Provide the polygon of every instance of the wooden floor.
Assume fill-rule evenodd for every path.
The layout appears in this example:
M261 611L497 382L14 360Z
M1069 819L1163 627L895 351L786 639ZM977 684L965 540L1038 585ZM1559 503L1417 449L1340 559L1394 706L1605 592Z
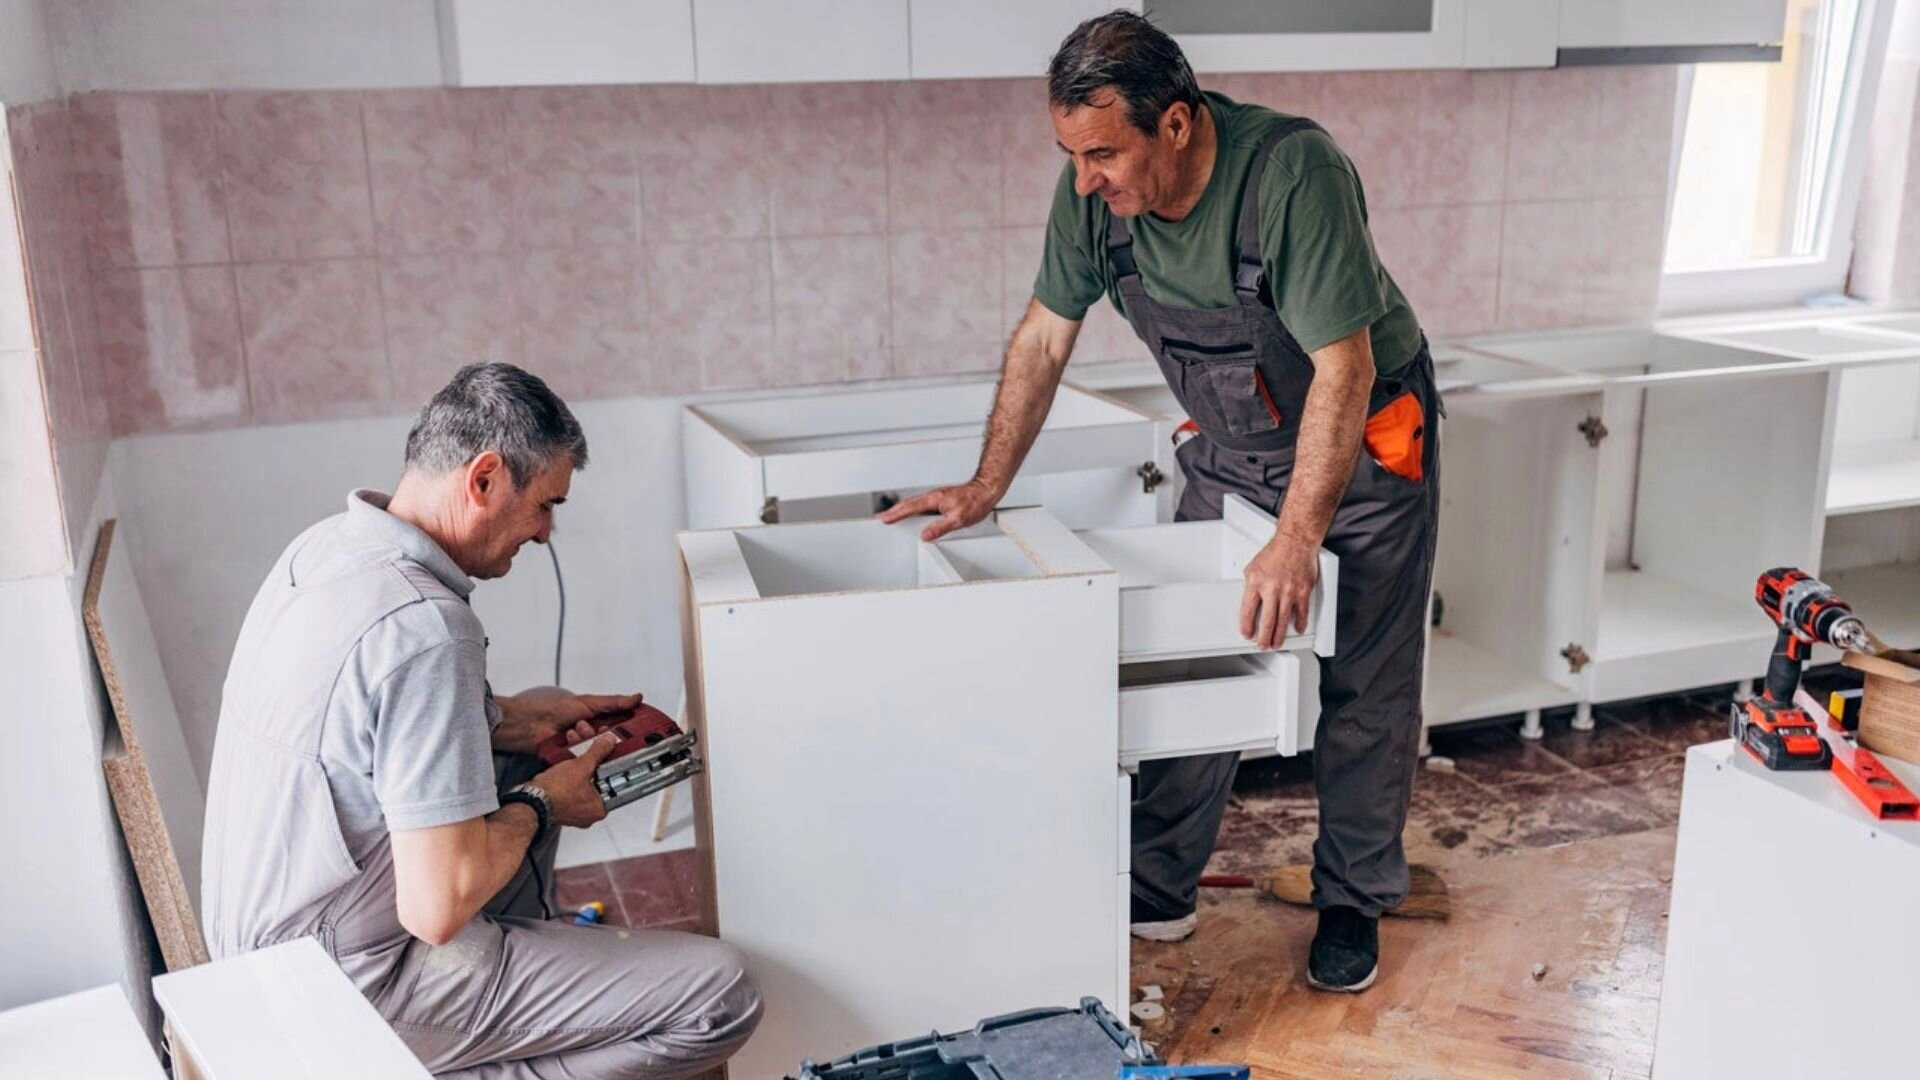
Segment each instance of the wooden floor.
M1391 918L1382 922L1382 976L1362 995L1335 995L1313 991L1304 982L1304 962L1315 914L1244 892L1206 891L1197 935L1180 945L1134 945L1134 987L1160 986L1166 1018L1140 1028L1168 1061L1245 1063L1261 1078L1373 1077L1382 1080L1561 1077L1623 1080L1648 1076L1657 1008L1673 831L1666 828L1490 857L1447 853L1436 859L1452 889L1457 915L1448 922ZM1531 970L1544 962L1547 971L1536 981Z
M1418 772L1405 838L1411 860L1438 868L1451 888L1455 916L1449 921L1384 919L1380 978L1361 995L1326 994L1306 987L1304 969L1315 913L1239 890L1202 890L1197 934L1179 944L1134 943L1134 1000L1147 985L1161 988L1164 1018L1140 1025L1143 1036L1173 1063L1246 1063L1261 1080L1366 1076L1383 1080L1546 1078L1629 1080L1650 1075L1683 756L1687 746L1727 737L1726 691L1600 707L1595 731L1573 731L1568 712L1549 713L1542 742L1520 740L1517 719L1432 734L1436 757ZM1316 813L1309 760L1274 760L1243 765L1210 870L1237 874L1310 861Z

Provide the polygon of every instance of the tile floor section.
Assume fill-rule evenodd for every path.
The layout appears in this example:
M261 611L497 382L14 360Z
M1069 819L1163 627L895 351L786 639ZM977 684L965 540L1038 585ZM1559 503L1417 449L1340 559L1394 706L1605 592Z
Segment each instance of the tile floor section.
M1166 995L1166 1016L1142 1030L1171 1060L1250 1062L1257 1077L1575 1077L1616 1080L1645 1077L1650 1067L1683 753L1691 745L1726 738L1728 688L1599 708L1594 731L1573 731L1570 710L1547 714L1544 740L1521 741L1516 718L1432 733L1434 756L1417 775L1406 838L1411 859L1440 868L1453 890L1457 916L1449 922L1386 920L1381 983L1364 995L1325 995L1306 990L1302 968L1314 915L1239 891L1203 890L1200 931L1186 943L1134 947L1134 986L1159 985ZM1316 815L1309 760L1273 759L1243 765L1211 869L1234 874L1309 861ZM694 928L697 908L692 851L678 851L562 869L555 883L563 905L603 900L609 921L636 927ZM1834 670L1808 678L1817 695L1847 676ZM1550 972L1536 981L1529 970L1544 961Z

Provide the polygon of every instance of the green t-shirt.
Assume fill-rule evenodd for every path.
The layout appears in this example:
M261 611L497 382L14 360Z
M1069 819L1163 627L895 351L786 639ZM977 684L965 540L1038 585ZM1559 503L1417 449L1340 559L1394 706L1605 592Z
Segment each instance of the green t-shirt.
M1353 164L1327 134L1310 128L1280 141L1261 182L1262 256L1278 315L1302 347L1310 352L1368 327L1377 371L1391 374L1413 358L1420 344L1420 329L1414 312L1375 254L1368 228L1364 191ZM1259 144L1271 129L1291 117L1208 92L1206 98L1217 128L1218 150L1208 186L1192 212L1178 223L1146 214L1131 219L1135 258L1146 293L1161 303L1190 308L1221 308L1236 303L1232 280L1239 199ZM1069 161L1058 182L1049 217L1043 262L1034 285L1034 297L1056 314L1078 322L1104 291L1122 314L1126 312L1108 261L1105 240L1110 211L1098 195L1079 197L1074 190L1074 167Z

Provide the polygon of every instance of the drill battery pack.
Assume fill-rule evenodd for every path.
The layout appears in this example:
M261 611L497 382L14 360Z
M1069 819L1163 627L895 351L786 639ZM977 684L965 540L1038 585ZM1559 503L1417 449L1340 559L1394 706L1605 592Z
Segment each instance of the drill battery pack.
M1828 770L1832 763L1832 751L1807 713L1796 706L1762 697L1732 705L1731 734L1738 745L1767 768L1773 770Z

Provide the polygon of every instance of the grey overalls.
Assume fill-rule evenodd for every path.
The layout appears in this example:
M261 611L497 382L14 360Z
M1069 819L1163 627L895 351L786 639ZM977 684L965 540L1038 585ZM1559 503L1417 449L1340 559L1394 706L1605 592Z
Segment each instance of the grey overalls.
M290 548L275 566L248 614L225 689L209 790L203 882L209 948L215 960L302 936L314 936L421 1060L438 1075L474 1078L676 1078L697 1075L725 1060L752 1032L760 1009L737 950L717 940L684 933L564 925L543 919L543 892L550 894L558 829L549 831L506 886L447 944L435 947L411 936L398 920L392 843L385 835L357 864L345 844L319 754L326 704L357 641L386 615L428 597L463 602L421 564L401 560L317 585L293 585ZM503 790L543 768L531 755L495 755L496 779Z
M1312 753L1320 816L1313 875L1315 906L1350 905L1373 915L1403 899L1410 879L1401 840L1420 740L1424 623L1433 563L1438 504L1437 417L1442 411L1424 341L1416 358L1392 376L1376 379L1369 405L1369 443L1379 420L1401 417L1419 467L1414 480L1389 471L1364 448L1323 543L1340 559L1335 656L1321 660L1321 710ZM1261 143L1243 188L1238 219L1234 305L1216 309L1178 308L1148 296L1134 260L1129 222L1119 215L1110 216L1106 249L1127 316L1200 433L1176 452L1188 484L1176 520L1216 520L1230 491L1277 515L1292 474L1295 441L1313 373L1312 362L1274 310L1262 269L1259 185L1278 142L1316 125L1298 118L1281 124ZM1177 918L1194 909L1197 883L1212 851L1237 766L1237 753L1142 762L1132 809L1132 874L1135 922Z

